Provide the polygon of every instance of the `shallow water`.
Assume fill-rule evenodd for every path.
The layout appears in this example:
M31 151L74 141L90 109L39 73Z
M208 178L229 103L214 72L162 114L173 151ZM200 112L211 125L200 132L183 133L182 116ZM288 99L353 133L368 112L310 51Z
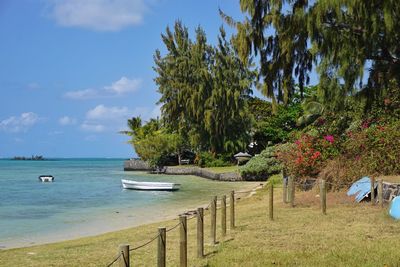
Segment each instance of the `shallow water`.
M207 204L211 196L227 193L231 190L255 185L239 182L232 183L226 182L218 182L192 176L153 175L136 172L123 172L123 159L56 159L58 160L31 161L0 160L0 249L51 242L98 234L151 222L175 216L182 212ZM172 192L166 192L156 191L152 192L128 190L122 189L120 179L129 179L141 181L156 181L177 182L181 184L181 190ZM44 174L52 174L55 178L54 183L43 183L38 181L38 176Z

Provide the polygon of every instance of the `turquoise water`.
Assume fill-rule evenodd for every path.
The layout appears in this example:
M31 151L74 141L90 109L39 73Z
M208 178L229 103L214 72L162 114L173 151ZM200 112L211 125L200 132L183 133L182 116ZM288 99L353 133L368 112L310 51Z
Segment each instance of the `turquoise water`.
M176 176L156 175L134 172L123 172L123 159L56 159L43 161L26 161L0 160L0 249L51 242L98 234L176 216L180 213L207 203L211 196L235 189L252 186L248 183L238 183L218 182L191 176ZM129 179L143 181L161 181L181 183L181 190L173 192L123 190L121 184L120 179ZM38 181L38 176L44 174L52 174L55 178L54 183L43 183Z

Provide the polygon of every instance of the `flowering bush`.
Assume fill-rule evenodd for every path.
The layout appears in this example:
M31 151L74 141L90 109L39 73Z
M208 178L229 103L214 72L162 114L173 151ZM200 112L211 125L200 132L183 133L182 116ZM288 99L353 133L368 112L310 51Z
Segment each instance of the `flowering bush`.
M304 134L292 144L285 144L280 147L277 154L280 161L284 163L290 174L298 178L307 177L316 177L327 160L334 157L339 154L338 146L333 135L329 135L317 137L306 134Z
M387 175L400 173L400 121L386 124L376 124L371 126L365 123L361 126L361 130L357 132L348 132L348 138L344 143L344 155L346 159L359 169L365 170L366 174L378 174Z

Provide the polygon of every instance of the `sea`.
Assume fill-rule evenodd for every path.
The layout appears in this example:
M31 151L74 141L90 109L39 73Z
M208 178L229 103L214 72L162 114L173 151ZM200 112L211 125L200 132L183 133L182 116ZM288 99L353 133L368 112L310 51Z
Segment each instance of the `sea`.
M219 182L193 176L181 176L150 174L143 172L123 172L123 165L124 159L112 159L86 158L84 159L53 159L38 161L0 159L0 249L29 246L96 235L158 221L174 218L183 212L207 205L212 196L226 194L233 190L252 187L252 183L238 182ZM140 181L152 181L175 182L181 184L181 189L173 192L159 191L141 191L122 189L121 179L128 179ZM54 175L54 182L39 182L38 175Z

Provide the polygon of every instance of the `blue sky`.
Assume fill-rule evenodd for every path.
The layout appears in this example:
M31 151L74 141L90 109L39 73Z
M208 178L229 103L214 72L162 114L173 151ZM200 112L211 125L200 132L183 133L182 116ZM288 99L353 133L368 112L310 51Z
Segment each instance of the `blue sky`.
M241 17L238 0L46 0L1 0L0 8L0 157L40 155L47 157L131 157L135 156L133 149L126 142L128 138L117 133L120 129L124 129L128 118L139 115L145 120L160 115L159 108L155 104L159 98L153 79L156 75L153 70L153 55L156 49L164 50L160 35L169 26L179 19L189 28L192 35L196 26L201 25L205 30L210 43L216 42L219 27L223 23L218 13L218 7L237 18ZM228 34L231 30L225 24Z

